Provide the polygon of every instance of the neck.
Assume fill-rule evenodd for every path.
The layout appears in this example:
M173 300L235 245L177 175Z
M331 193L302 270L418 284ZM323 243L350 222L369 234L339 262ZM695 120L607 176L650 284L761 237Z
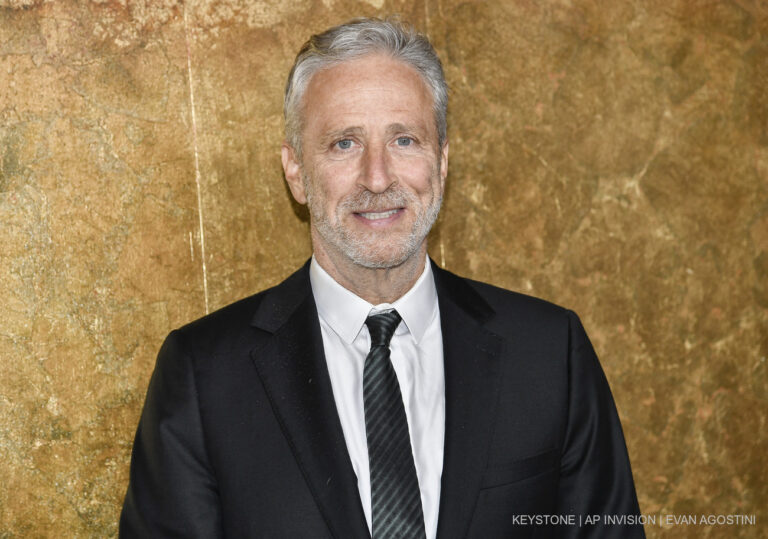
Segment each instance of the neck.
M358 265L344 256L334 256L315 241L314 248L314 255L316 260L325 271L342 286L373 305L384 303L392 303L411 289L423 272L426 258L426 238L418 250L402 264L389 268L370 268Z

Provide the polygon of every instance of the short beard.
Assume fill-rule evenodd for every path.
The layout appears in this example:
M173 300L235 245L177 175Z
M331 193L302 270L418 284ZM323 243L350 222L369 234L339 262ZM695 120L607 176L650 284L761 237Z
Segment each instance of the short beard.
M414 255L419 249L438 216L442 201L442 193L435 194L426 207L421 206L418 198L413 194L401 188L394 186L379 194L363 190L344 199L337 208L335 225L326 213L322 193L317 201L312 183L305 174L303 180L313 226L324 240L346 256L356 264L369 269L382 269L400 266ZM356 236L341 225L343 216L362 211L382 211L398 207L417 212L412 228L403 242L395 247L389 245L377 234L373 233Z

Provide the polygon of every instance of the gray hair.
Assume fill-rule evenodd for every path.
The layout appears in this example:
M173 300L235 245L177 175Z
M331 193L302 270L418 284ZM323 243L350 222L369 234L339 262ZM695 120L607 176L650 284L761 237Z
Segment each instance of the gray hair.
M311 79L317 72L346 61L372 53L384 53L413 67L420 75L430 90L433 100L433 108L438 135L439 149L443 146L447 136L447 112L448 90L440 60L427 37L395 19L357 18L313 36L303 45L296 58L287 81L284 100L284 110L286 139L301 158L301 140L303 97Z

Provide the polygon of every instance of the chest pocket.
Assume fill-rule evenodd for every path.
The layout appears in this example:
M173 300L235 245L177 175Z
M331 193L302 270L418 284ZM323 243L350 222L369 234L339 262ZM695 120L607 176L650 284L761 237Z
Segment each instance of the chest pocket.
M505 465L489 467L484 474L481 488L485 489L497 487L527 479L546 472L555 470L558 466L559 456L557 448L525 458L517 460Z
M554 449L502 465L489 467L484 474L478 500L467 537L471 539L507 539L512 537L522 539L535 536L537 532L535 526L516 526L513 516L523 514L541 514L550 513L555 510L556 491L558 479L559 451Z

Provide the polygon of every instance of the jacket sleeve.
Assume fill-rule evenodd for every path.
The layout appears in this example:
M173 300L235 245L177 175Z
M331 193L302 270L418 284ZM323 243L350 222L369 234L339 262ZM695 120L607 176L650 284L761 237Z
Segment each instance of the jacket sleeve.
M173 331L163 344L157 359L133 446L129 484L120 519L119 536L126 539L160 537L209 538L221 537L221 514L215 477L205 447L198 401L195 376L191 357L183 348L181 335Z
M577 525L557 530L557 537L636 538L645 537L642 525L638 525L640 513L629 460L621 426L608 383L589 340L577 316L569 311L568 414L562 453L558 497L558 514L575 514Z

